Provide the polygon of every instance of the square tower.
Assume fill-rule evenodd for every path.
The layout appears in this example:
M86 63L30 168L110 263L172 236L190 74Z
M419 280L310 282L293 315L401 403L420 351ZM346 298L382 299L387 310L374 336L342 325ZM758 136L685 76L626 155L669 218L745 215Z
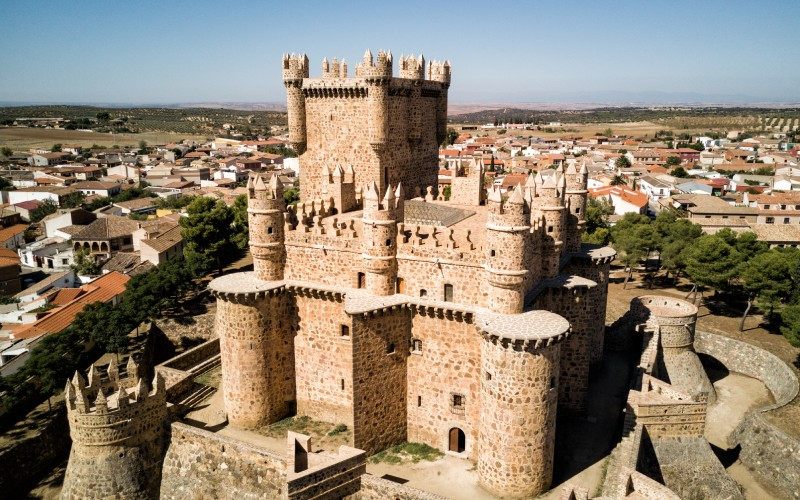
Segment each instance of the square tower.
M417 188L424 192L427 186L436 185L438 168L438 147L446 135L447 94L450 83L450 62L429 62L426 69L424 56L400 57L399 77L393 77L393 58L391 53L380 51L375 59L369 49L355 68L355 77L349 77L345 60L322 61L322 78L308 78L308 59L304 56L283 56L283 76L287 91L290 144L298 151L301 176L301 198L307 200L328 197L324 172L331 171L337 165L353 169L355 186L362 187L374 182L381 193L390 185L403 184L406 193L415 193Z

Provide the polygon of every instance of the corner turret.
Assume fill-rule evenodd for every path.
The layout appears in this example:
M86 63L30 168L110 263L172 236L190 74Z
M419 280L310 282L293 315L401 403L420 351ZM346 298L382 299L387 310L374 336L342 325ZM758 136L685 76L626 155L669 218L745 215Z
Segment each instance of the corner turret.
M272 175L267 184L259 174L253 178L248 179L248 217L250 244L250 248L254 264L254 271L256 278L266 281L275 281L283 279L285 259L284 234L284 216L285 204L282 185L279 180L277 175Z
M284 84L287 90L287 106L289 137L289 143L299 156L306 150L306 123L305 98L302 91L303 79L309 78L309 60L305 54L299 56L292 54L289 56L284 54L282 63Z
M86 385L81 374L76 372L72 380L66 382L65 397L70 433L73 443L62 489L62 498L106 498L113 496L120 498L158 498L167 422L166 390L163 378L158 373L152 391L140 389L148 385L134 372L128 372L124 378L100 381L99 376L91 376L97 371L92 367L89 374L94 383ZM109 366L110 373L117 368Z

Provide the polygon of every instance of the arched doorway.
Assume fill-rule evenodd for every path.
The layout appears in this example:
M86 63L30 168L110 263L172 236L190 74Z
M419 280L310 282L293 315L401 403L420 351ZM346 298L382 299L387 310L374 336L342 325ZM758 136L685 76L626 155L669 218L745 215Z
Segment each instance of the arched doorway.
M465 452L465 433L459 428L451 428L449 432L449 443L448 450L453 452L460 453Z

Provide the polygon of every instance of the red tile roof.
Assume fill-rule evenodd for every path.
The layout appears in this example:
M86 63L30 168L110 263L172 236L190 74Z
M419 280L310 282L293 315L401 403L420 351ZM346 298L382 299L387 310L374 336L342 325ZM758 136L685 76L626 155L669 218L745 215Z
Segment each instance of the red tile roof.
M130 277L117 272L111 272L100 277L80 288L85 292L62 306L52 310L45 316L13 334L14 339L25 339L60 332L69 326L74 320L76 315L83 310L86 305L97 302L108 302L125 291L125 286Z
M19 234L24 232L29 226L25 224L17 224L1 229L0 230L0 243L7 241Z
M632 190L629 188L622 186L615 185L589 189L589 196L596 197L613 195L611 196L616 196L629 203L639 208L640 208L648 204L648 196L641 192Z

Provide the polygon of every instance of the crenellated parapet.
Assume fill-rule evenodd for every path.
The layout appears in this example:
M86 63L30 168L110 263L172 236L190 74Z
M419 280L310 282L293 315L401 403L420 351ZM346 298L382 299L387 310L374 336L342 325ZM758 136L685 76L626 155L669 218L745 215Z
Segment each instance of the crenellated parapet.
M357 65L355 71L355 76L378 82L391 78L393 70L393 58L391 52L379 50L376 61L373 57L371 50L367 49L362 59Z
M65 398L71 438L73 442L62 491L62 498L157 498L160 479L167 419L166 386L163 378L159 373L151 384L139 375L139 366L131 360L125 377L120 378L116 365L112 363L107 370L108 378L101 381L100 373L92 366L89 371L88 381L78 372L66 383Z
M405 56L401 55L399 61L399 77L408 79L421 80L425 79L425 61L424 57L421 53L418 57L411 55Z

